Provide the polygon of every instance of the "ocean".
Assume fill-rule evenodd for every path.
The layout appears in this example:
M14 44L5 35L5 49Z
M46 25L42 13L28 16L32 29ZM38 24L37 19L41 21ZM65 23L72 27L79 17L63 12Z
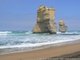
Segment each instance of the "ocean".
M57 32L57 34L50 34L46 33L40 34L33 34L32 32L28 31L20 31L22 32L16 31L0 31L0 55L5 54L17 52L29 51L33 49L33 50L37 47L38 49L38 47L52 44L55 46L58 44L58 45L61 44L72 42L80 39L80 32L78 31L72 31L64 33Z

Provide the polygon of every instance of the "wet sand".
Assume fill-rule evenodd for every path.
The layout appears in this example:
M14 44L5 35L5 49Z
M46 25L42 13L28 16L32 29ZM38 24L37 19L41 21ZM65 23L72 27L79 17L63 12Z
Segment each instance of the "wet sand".
M11 53L11 54L0 55L0 60L43 60L51 57L55 58L53 57L61 57L59 56L63 57L67 55L68 56L74 53L75 53L74 56L76 53L76 55L80 53L80 41L77 42L79 43L69 44L63 45L55 47L51 47L53 46L43 49L35 50L27 52ZM77 52L78 52L79 53L77 53Z

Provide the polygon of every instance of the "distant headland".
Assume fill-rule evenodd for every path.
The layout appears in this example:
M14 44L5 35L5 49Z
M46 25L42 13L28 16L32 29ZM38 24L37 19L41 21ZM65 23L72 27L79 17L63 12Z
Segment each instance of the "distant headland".
M36 24L33 29L33 33L45 33L56 34L57 30L57 28L55 20L55 9L53 8L49 8L45 6L42 5L38 8L37 13L37 20ZM67 28L65 27L67 27L62 19L61 21L60 19L59 24L59 31L63 33L67 31Z

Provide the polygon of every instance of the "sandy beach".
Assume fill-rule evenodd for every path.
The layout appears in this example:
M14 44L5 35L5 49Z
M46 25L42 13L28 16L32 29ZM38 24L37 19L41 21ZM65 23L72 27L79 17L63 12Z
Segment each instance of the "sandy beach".
M58 57L63 56L61 57L75 53L76 54L77 53L78 55L80 53L80 42L79 44L80 40L78 43L70 44L58 46L53 48L54 47L49 47L44 49L36 50L28 52L24 52L14 53L2 55L0 55L0 60L41 60L46 59L52 57ZM78 52L79 52L79 53L78 53Z

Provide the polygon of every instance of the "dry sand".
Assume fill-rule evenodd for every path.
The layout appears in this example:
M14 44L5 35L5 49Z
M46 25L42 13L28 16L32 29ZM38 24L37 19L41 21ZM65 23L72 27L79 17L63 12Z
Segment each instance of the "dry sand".
M51 47L47 48L38 50L36 50L28 52L12 53L10 54L0 55L0 60L37 60L41 59L39 60L44 59L51 57L54 57L61 56L74 53L76 52L80 52L80 43L73 43L75 44L61 45L63 46L53 47L55 48Z

